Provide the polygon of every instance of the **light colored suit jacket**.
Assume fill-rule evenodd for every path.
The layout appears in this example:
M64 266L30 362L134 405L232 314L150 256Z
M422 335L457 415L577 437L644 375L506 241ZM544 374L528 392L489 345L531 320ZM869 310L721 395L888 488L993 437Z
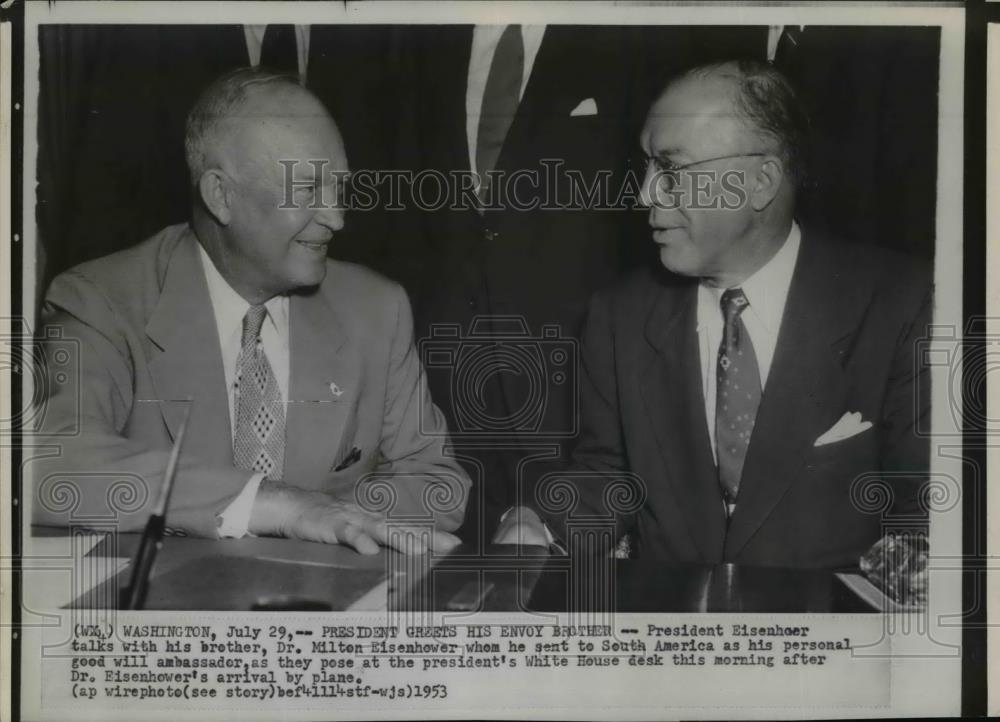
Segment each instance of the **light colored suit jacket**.
M48 448L47 454L36 451L28 469L34 484L34 522L57 525L113 517L121 530L141 529L159 494L171 445L189 403L194 403L166 523L196 535L215 536L218 515L244 487L252 473L234 467L227 393L214 317L195 236L187 224L169 227L136 247L79 266L57 277L50 286L43 309L44 336L60 338L60 346L77 356L69 374L49 380L42 433L33 441ZM306 489L330 491L350 497L357 490L364 506L388 510L392 517L432 518L439 529L453 530L462 522L469 479L456 461L443 453L448 434L443 416L430 399L413 342L411 312L406 294L399 286L363 267L328 259L326 278L318 288L291 295L289 307L290 378L286 422L286 445L283 481ZM340 471L335 470L356 446L361 460Z

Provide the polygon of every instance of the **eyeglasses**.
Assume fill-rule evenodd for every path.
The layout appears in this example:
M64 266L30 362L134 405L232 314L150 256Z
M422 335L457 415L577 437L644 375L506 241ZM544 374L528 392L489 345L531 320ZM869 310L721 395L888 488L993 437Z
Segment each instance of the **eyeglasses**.
M769 155L768 153L758 152L745 153L731 154L699 160L684 164L677 164L665 159L648 156L644 153L638 154L632 162L635 170L642 172L644 176L648 172L650 164L654 166L658 182L662 182L666 191L670 191L680 183L680 171L686 170L702 164L723 160L748 157L761 157Z

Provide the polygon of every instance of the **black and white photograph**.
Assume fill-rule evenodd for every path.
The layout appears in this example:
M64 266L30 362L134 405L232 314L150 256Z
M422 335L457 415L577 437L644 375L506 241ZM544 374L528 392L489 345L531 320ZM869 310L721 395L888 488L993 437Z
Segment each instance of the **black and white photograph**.
M986 476L962 453L971 397L962 345L989 335L966 298L967 184L964 7L772 5L87 2L23 2L23 98L13 310L5 340L13 402L2 431L19 439L12 490L19 551L19 712L23 719L492 718L797 718L956 715L963 710L963 625L971 613L964 568Z

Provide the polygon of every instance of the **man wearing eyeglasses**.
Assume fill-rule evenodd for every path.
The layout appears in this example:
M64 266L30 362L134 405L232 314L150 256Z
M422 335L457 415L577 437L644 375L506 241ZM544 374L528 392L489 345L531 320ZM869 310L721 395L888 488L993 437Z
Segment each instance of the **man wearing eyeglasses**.
M589 515L614 519L617 536L630 534L636 554L675 563L733 563L791 567L855 567L893 519L919 531L926 519L918 498L928 473L929 445L915 431L928 412L928 370L916 353L916 341L926 334L931 308L930 272L922 263L891 251L837 242L795 222L796 188L803 173L800 148L808 126L789 82L770 65L749 60L701 66L673 81L653 104L639 138L646 160L642 195L663 268L639 273L592 301L583 344L582 433L566 478L577 499L555 514L542 482L538 507L549 527L531 510L519 507L507 516L496 540L546 544L554 536L569 542L567 524ZM615 501L618 484L632 485L634 504ZM873 488L885 494L886 505L871 503Z

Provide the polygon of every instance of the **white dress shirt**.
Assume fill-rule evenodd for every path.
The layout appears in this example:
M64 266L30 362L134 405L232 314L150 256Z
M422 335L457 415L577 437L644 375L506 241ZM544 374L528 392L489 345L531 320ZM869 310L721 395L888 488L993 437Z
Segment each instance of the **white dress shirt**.
M247 46L250 65L257 68L260 64L263 40L267 25L244 25L244 33ZM310 31L310 25L294 25L297 49L298 72L301 79L306 78L309 53Z
M753 345L761 377L762 394L766 392L766 385L773 359L778 335L801 241L801 231L794 221L788 237L774 256L760 269L740 284L749 304L740 316ZM718 353L723 334L724 320L720 304L723 289L711 287L703 283L698 287L697 310L697 325L706 417L713 456L717 455L715 439Z
M767 52L767 60L772 63L774 62L781 35L786 25L770 25L768 29ZM800 31L804 28L803 24L799 26Z
M235 435L236 410L235 381L238 357L241 349L243 319L251 305L232 288L219 272L200 243L199 248L215 319L226 384L231 433ZM275 377L282 400L288 400L290 369L288 296L275 296L265 304L268 312L261 329L261 344ZM249 481L242 491L220 515L219 536L242 538L247 532L253 503L264 474L258 472Z
M475 155L478 139L478 130L486 84L497 45L508 25L478 25L474 27L472 47L468 72L466 99L466 111L467 121L466 128L470 167L473 172L478 172ZM522 25L521 30L524 49L524 65L519 98L523 96L526 87L545 32L546 25Z

